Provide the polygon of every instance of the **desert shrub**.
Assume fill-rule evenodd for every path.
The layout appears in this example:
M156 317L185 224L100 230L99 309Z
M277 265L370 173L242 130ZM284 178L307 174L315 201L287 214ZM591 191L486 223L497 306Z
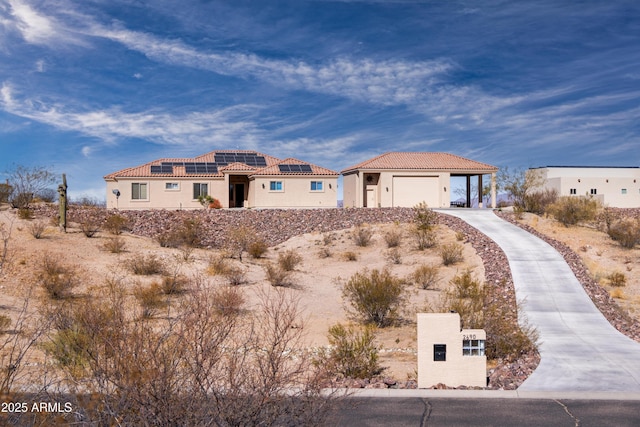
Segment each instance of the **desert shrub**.
M428 206L425 202L420 202L419 204L413 207L413 213L414 211L413 220L417 230L426 230L428 231L433 229L437 223L437 213L432 210Z
M97 208L91 208L85 212L79 220L79 226L83 234L88 238L94 237L100 230L104 221L103 214L102 210Z
M328 337L330 348L322 352L315 363L322 365L333 374L338 374L346 378L357 378L368 379L380 374L384 370L379 363L378 349L375 343L376 336L374 327L370 326L362 327L346 327L338 323L329 328L329 333Z
M622 287L626 285L626 277L624 273L618 272L613 272L607 276L610 286L617 287Z
M630 249L634 248L636 244L640 244L640 219L625 218L612 222L609 226L607 232L608 234L613 240L618 242L622 247Z
M416 268L410 276L410 280L421 287L423 289L430 289L434 287L437 283L439 279L439 270L438 266L422 264Z
M456 240L460 242L465 240L466 238L466 237L465 233L461 232L456 232Z
M185 219L180 226L175 231L176 238L179 243L179 246L186 246L191 248L195 248L201 246L201 237L203 233L202 228L201 222L197 219Z
M482 328L484 323L483 312L484 299L483 286L477 279L473 277L470 270L467 270L453 277L448 288L444 292L441 304L443 311L454 311L460 314L462 324L464 328Z
M18 218L26 220L30 220L33 219L33 212L28 208L19 208L17 214L18 212Z
M230 267L228 258L227 258L221 254L217 254L209 257L208 272L212 275L224 275Z
M387 260L393 264L401 264L402 260L401 254L399 250L396 248L391 248L385 253Z
M27 226L27 228L31 235L36 239L40 239L43 235L47 228L47 222L43 220L38 220L30 222Z
M154 254L145 255L141 254L137 254L126 261L125 265L133 274L140 275L151 275L164 273L165 269L165 263Z
M49 253L45 253L40 259L37 268L36 276L38 282L52 299L64 299L72 296L72 290L80 284L81 278L77 268L63 263L60 256Z
M118 254L124 252L126 249L126 244L124 240L121 236L118 235L105 239L103 246L108 252Z
M403 234L401 229L395 227L384 234L384 239L386 244L388 248L394 248L400 246L402 239Z
M371 243L373 235L373 231L368 225L359 224L355 228L351 234L351 236L355 244L360 247L366 247Z
M7 183L0 183L0 203L7 203L9 202L9 198L13 191L13 187Z
M345 251L342 255L343 259L347 261L357 261L358 258L357 253L356 253L352 251Z
M548 207L556 202L558 197L558 193L556 189L544 189L544 190L528 193L523 196L524 204L524 209L525 211L541 215L547 211Z
M302 257L299 253L291 249L284 252L278 254L278 264L281 269L287 271L293 271L302 261Z
M265 267L266 277L268 281L272 286L279 287L284 287L293 285L292 278L292 270L288 270L284 268L280 265L275 265L269 262Z
M246 274L245 270L240 267L235 266L231 266L225 271L224 276L228 280L229 284L236 286L241 284L246 283L247 279L246 278Z
M431 229L426 229L414 228L414 237L416 240L418 250L422 250L434 247L437 243L435 234Z
M463 248L460 244L454 243L450 243L442 246L439 251L444 265L447 266L455 264L464 261L463 252Z
M487 338L485 346L485 353L488 359L501 359L508 363L516 361L523 355L532 353L536 351L536 344L539 337L536 330L527 325L526 320L522 318L518 319L516 315L511 309L508 304L501 304L493 303L485 306L483 315L484 319L484 328L487 333ZM522 312L519 306L517 311Z
M175 272L174 274L164 275L163 274L161 286L162 292L166 295L174 295L181 294L185 292L189 282L189 279L185 275Z
M226 245L226 249L241 261L242 261L242 253L248 251L251 245L258 240L256 232L253 228L244 225L232 229L228 232L229 238Z
M399 309L406 300L405 282L401 279L394 276L386 269L381 271L374 269L370 271L366 269L362 272L355 273L342 287L342 295L345 301L350 304L355 314L366 323L371 323L379 327L387 327L397 320Z
M240 288L233 286L223 286L215 289L211 296L211 304L218 314L225 316L232 316L240 314L245 303L245 298Z
M159 310L167 306L167 302L163 296L163 290L160 284L155 282L147 286L138 285L134 291L134 296L138 302L142 310L142 318L148 318L153 317Z
M330 233L325 233L323 234L322 243L326 246L327 246L333 243L337 238L335 234L336 233L328 232Z
M558 221L567 227L582 222L594 220L600 208L600 204L597 199L590 197L582 196L578 197L574 196L566 196L558 198L556 202L548 206L547 212L551 215Z
M627 297L626 296L623 290L619 288L615 288L610 291L610 296L613 298L620 299L624 299Z
M255 259L259 259L260 258L267 252L268 248L267 244L262 240L256 240L250 244L248 248L248 252L251 257Z
M328 258L332 256L332 253L330 249L326 247L322 247L318 252L318 254L319 258L324 259Z
M5 315L0 315L0 335L4 333L9 327L11 324L11 318Z
M112 214L106 217L104 224L104 228L109 232L114 235L120 235L129 225L129 220L125 217L119 214Z

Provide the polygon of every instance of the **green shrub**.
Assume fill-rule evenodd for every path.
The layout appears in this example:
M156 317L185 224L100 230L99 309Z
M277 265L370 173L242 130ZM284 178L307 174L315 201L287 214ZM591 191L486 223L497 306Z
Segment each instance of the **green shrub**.
M415 225L418 230L424 230L428 231L433 229L437 223L438 218L437 213L432 210L428 206L425 202L420 202L419 204L413 207L414 215L413 221Z
M508 304L490 304L484 308L484 328L487 333L487 338L485 346L485 353L488 359L501 359L508 363L516 361L523 355L530 354L536 350L536 343L538 339L538 334L536 330L530 327L521 319L517 319ZM519 313L523 311L518 308Z
M40 260L37 272L37 278L38 282L52 299L64 299L70 297L73 289L79 285L81 281L79 274L76 268L69 265L64 264L60 261L60 257L49 253L45 253Z
M373 231L370 227L366 225L361 224L357 225L351 234L351 236L355 244L360 247L366 247L371 243L373 235Z
M547 212L555 218L559 222L566 226L575 225L581 222L590 221L594 220L601 206L597 199L590 197L578 196L565 196L560 198L554 203L548 206Z
M484 296L482 284L472 276L470 269L453 277L448 288L444 292L442 301L443 307L443 311L454 311L460 314L463 327L472 329L477 328L482 328L484 322L483 313Z
M422 264L416 268L409 278L423 289L430 289L434 287L437 283L439 279L439 270L438 266Z
M139 275L146 275L163 274L165 271L165 265L163 261L159 259L156 255L152 254L146 255L138 254L125 262L125 266L134 274Z
M360 317L365 323L372 323L379 327L389 326L397 319L399 309L406 300L405 281L394 276L387 269L380 271L376 269L370 271L366 269L355 274L342 286L342 298L351 305L356 315Z
M278 264L282 270L287 271L293 271L302 261L302 256L296 251L291 249L279 254L278 257Z
M626 277L624 273L619 272L615 272L608 275L607 278L611 287L622 287L626 285Z
M327 351L322 352L316 363L334 374L338 374L346 378L357 378L368 379L380 374L384 370L379 363L378 349L375 344L376 335L375 328L368 326L362 328L346 327L339 323L330 327L328 338L331 348Z
M640 219L625 218L612 222L608 228L607 233L613 240L618 242L623 248L632 249L638 244L640 244Z
M440 249L440 254L444 265L447 266L455 264L464 261L463 251L463 247L459 244L455 243L444 244Z

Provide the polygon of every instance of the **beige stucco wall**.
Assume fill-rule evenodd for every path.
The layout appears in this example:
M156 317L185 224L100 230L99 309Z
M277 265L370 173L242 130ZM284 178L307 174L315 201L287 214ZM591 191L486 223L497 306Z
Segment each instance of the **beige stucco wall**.
M475 329L460 330L460 317L458 313L418 313L417 318L418 348L418 388L427 388L442 384L452 387L464 385L470 387L486 387L486 356L463 356L463 340L467 339L480 340L486 340L485 330ZM434 344L446 344L446 361L434 361Z
M358 192L359 178L360 180L359 174L355 173L351 173L343 176L343 207L361 207L361 199Z
M195 179L157 178L121 178L116 181L107 181L106 196L107 208L111 209L134 210L157 209L202 209L203 207L198 201L193 199L193 183L208 183L208 192L211 196L220 200L224 204L228 204L228 191L223 179L214 180L210 178ZM147 183L147 200L132 200L132 183ZM166 190L165 185L170 182L179 184L179 190ZM117 188L121 194L117 200L113 192Z
M250 190L249 207L268 208L333 208L337 207L337 177L319 176L274 176L270 177L257 177L251 181ZM270 191L270 181L282 181L283 185L283 191ZM311 191L311 181L323 181L323 191Z
M575 189L578 196L590 194L592 189L596 190L598 198L607 206L613 207L628 208L640 207L640 169L636 168L551 168L537 168L546 180L545 188L555 188L560 196L569 196L571 189Z

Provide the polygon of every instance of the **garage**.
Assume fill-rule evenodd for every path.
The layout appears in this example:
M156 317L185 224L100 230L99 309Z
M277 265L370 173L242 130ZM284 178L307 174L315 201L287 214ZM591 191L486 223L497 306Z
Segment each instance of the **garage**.
M440 207L439 184L439 176L393 176L393 207L412 207L424 201L431 207Z

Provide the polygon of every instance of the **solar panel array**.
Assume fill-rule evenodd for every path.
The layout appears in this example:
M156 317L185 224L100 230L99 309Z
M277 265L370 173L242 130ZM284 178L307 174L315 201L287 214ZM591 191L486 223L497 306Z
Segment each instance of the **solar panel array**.
M231 163L237 162L246 164L250 166L257 167L267 167L266 159L256 153L228 153L215 153L214 157L215 163L221 166L225 166Z
M294 173L312 173L311 165L307 164L281 164L279 165L278 165L280 172L285 173L293 172Z
M216 174L218 171L218 166L216 163L208 162L162 162L161 165L151 165L151 174L173 174L173 166L180 166L185 168L185 173L190 174Z

